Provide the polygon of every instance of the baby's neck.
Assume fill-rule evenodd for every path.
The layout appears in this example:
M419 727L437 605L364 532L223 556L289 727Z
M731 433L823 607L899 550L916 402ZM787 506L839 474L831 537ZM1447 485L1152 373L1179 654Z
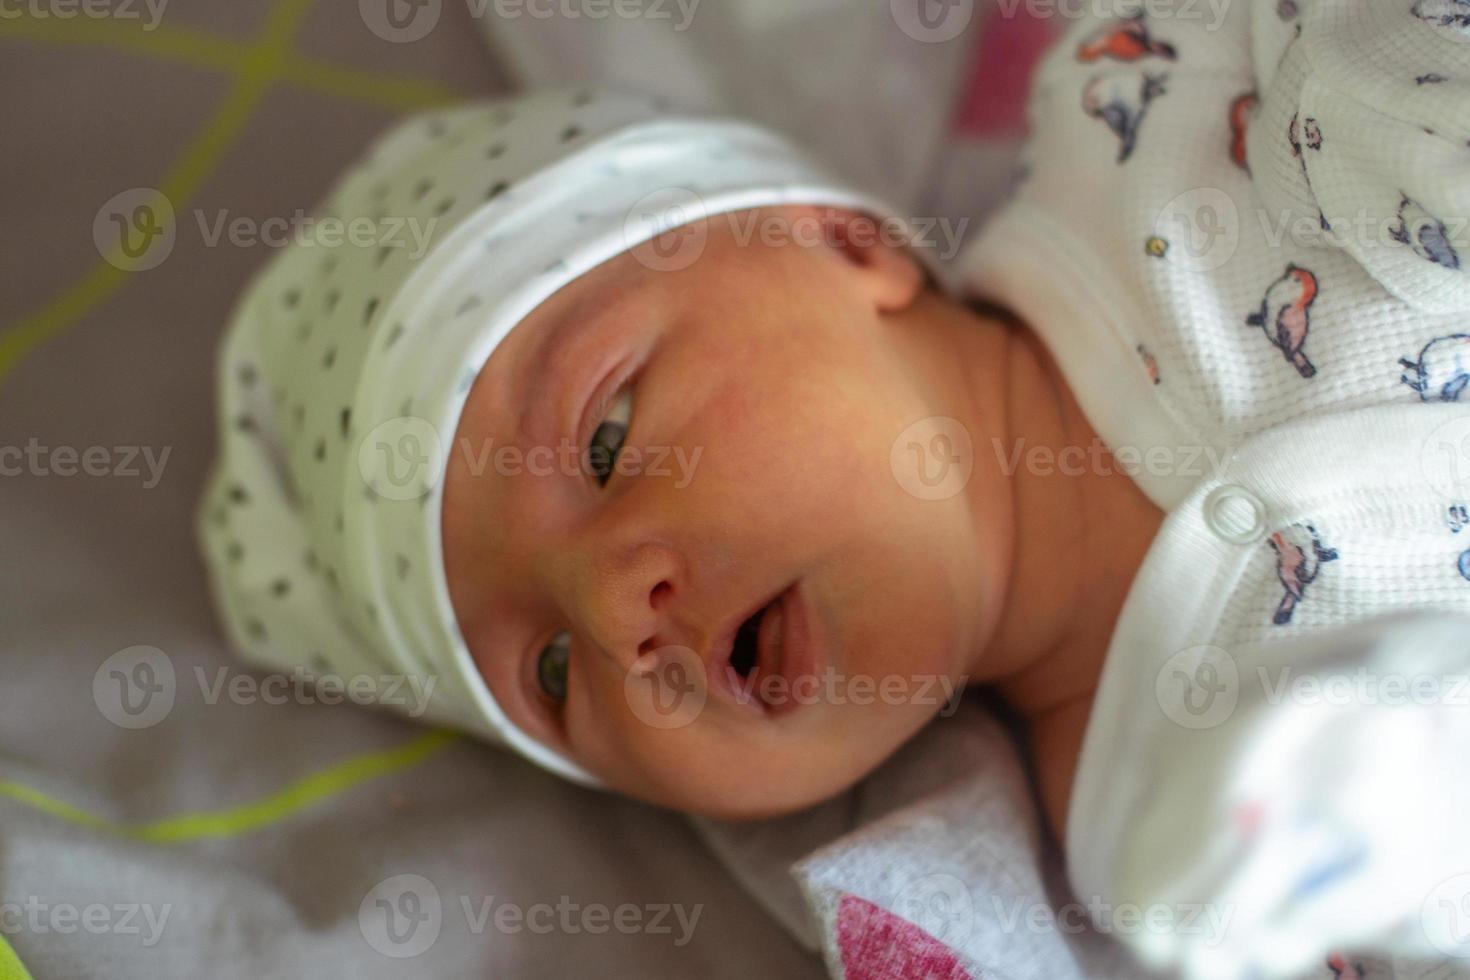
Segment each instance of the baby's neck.
M976 312L992 356L965 360L973 369L972 390L1002 392L1003 422L992 424L990 446L975 445L976 465L998 466L1008 482L1012 507L1010 571L995 632L973 655L971 676L995 687L1024 720L1044 806L1056 832L1064 832L1066 807L1085 729L1115 624L1144 556L1157 532L1164 515L1117 465L1086 418L1056 364L1035 334L1022 324L999 315Z

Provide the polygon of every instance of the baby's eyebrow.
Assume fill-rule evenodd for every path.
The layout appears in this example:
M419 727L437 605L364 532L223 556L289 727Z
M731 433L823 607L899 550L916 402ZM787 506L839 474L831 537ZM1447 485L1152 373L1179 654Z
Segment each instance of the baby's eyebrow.
M512 382L512 405L516 415L515 437L522 446L537 441L536 422L545 416L549 401L555 403L555 389L551 375L558 351L563 345L582 303L577 303L571 311L563 312L553 323L540 325L539 334L533 341L533 347L524 370L518 372ZM523 322L517 328L528 325Z

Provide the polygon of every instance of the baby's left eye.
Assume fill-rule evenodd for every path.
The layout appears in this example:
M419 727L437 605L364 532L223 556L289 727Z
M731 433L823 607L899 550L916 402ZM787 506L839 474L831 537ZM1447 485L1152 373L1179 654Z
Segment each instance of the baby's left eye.
M570 647L570 636L565 631L556 635L550 643L539 652L537 662L537 681L542 693L549 699L556 702L562 702L566 699L568 666Z
M614 400L605 418L598 426L591 438L588 452L591 469L600 486L605 486L612 475L618 454L621 450L631 422L632 406L632 388L624 388Z

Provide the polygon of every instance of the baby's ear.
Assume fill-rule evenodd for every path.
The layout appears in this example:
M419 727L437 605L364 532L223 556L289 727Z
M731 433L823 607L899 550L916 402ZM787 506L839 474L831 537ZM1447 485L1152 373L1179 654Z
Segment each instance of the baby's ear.
M925 274L903 239L901 226L894 222L881 222L867 215L840 208L812 208L822 221L825 232L824 241L859 273L862 286L868 293L880 313L890 314L900 312L909 307L922 290Z

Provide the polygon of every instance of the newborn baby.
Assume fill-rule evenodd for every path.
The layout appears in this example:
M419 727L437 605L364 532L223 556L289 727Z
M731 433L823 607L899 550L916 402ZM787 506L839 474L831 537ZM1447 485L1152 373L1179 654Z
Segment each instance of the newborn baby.
M1079 21L1039 76L1027 182L962 263L961 289L948 291L891 206L845 186L776 136L740 123L671 116L639 98L555 91L411 119L382 140L325 205L326 214L371 221L380 234L280 254L246 294L222 350L222 453L200 516L216 597L235 645L254 663L338 679L416 677L433 686L429 718L504 743L558 774L684 810L734 819L787 813L860 781L968 684L993 687L1023 721L1045 813L1065 841L1077 894L1113 901L1216 900L1248 905L1225 949L1193 949L1184 936L1143 934L1140 952L1211 976L1299 969L1341 941L1420 949L1403 931L1425 891L1363 904L1432 846L1455 802L1436 784L1399 780L1398 791L1435 806L1392 828L1413 845L1386 849L1383 813L1355 806L1381 770L1357 755L1324 767L1342 780L1296 784L1259 760L1274 731L1299 734L1297 764L1341 744L1340 731L1404 733L1400 718L1319 716L1273 705L1256 668L1445 670L1432 656L1405 657L1392 613L1410 608L1470 611L1465 470L1428 465L1426 448L1462 433L1470 285L1462 215L1470 212L1461 88L1470 71L1465 22L1404 3L1235 4L1220 26L1167 13ZM404 220L429 229L423 256L390 240Z

